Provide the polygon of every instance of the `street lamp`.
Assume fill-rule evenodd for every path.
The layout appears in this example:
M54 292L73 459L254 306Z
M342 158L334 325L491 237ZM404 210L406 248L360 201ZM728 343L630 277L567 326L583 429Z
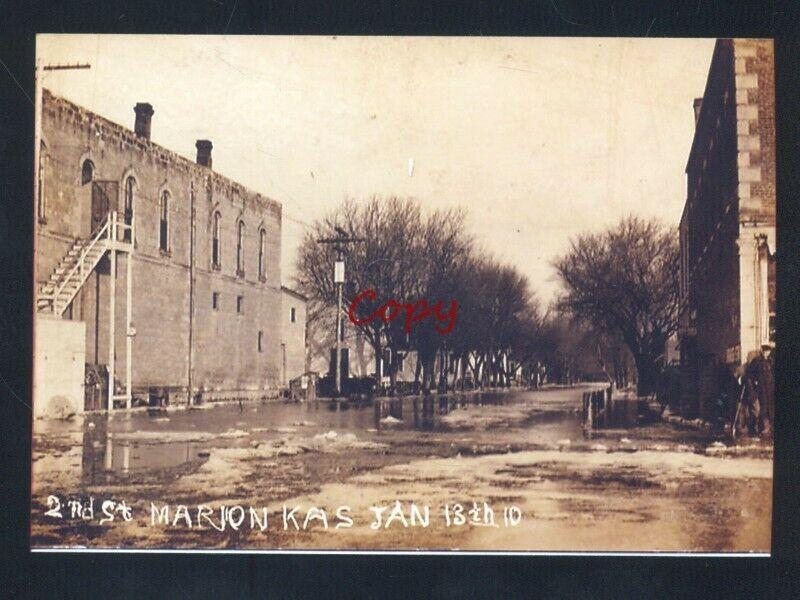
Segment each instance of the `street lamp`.
M335 397L341 393L341 366L340 362L341 350L341 323L343 285L345 281L345 271L344 254L346 245L348 244L367 241L363 238L350 237L345 230L337 226L335 227L338 237L332 238L325 238L317 240L317 243L333 245L336 252L336 260L334 264L334 283L337 288L337 299L334 366L335 378Z

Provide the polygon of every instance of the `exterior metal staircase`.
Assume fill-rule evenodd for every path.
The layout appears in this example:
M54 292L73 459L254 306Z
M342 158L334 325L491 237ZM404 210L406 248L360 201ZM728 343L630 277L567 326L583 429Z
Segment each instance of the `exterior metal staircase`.
M113 233L116 225L115 213L110 213L102 227L99 228L89 240L77 239L52 273L48 281L41 285L37 298L37 312L41 314L50 314L57 317L61 317L104 255L112 246L116 237Z

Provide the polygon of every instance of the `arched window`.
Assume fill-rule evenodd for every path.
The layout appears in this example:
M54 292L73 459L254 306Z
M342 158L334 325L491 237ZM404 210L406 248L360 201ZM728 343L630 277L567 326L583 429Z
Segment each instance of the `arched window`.
M160 221L159 234L159 247L162 252L169 252L169 200L170 196L168 191L164 190L161 194L159 208Z
M89 183L93 180L94 172L94 166L91 160L87 159L83 163L81 173L81 181L82 185Z
M237 228L237 275L242 276L244 275L244 244L245 226L243 221L239 221Z
M221 267L221 244L220 240L221 216L219 212L215 212L213 216L212 225L212 267L218 269Z
M124 205L123 209L124 213L124 223L129 226L132 226L133 222L134 206L134 198L136 182L133 176L128 176L124 183ZM131 229L125 229L123 235L124 241L129 242L131 241Z
M37 204L38 218L39 222L46 223L46 210L44 186L44 170L47 157L46 146L42 140L40 147L39 163L37 174Z
M262 228L259 233L259 247L258 272L259 280L264 281L266 280L266 242L267 236L266 231Z

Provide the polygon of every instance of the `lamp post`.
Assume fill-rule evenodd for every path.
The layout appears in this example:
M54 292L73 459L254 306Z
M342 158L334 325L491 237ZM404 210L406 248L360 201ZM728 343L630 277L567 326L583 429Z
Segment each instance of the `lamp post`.
M345 279L345 264L342 250L339 246L337 249L337 258L334 269L334 282L337 287L336 335L335 340L335 391L338 397L341 391L341 381L342 377L341 368L341 349L342 327L342 304L343 286Z
M337 226L335 229L339 237L331 238L324 238L317 240L317 243L324 244L333 245L336 255L336 260L334 264L334 283L336 287L337 298L335 344L334 368L335 380L335 395L338 396L341 392L342 377L340 359L341 355L342 319L341 321L342 305L343 285L345 281L345 269L344 256L346 245L351 243L366 242L365 238L350 237L345 230Z

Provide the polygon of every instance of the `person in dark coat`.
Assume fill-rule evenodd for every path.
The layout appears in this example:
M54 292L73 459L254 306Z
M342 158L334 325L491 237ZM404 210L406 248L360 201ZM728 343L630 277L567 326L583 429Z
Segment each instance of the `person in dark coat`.
M774 360L772 356L771 347L765 345L759 354L752 358L746 366L743 378L743 385L747 386L744 396L745 421L748 431L768 437L772 435L774 404Z

